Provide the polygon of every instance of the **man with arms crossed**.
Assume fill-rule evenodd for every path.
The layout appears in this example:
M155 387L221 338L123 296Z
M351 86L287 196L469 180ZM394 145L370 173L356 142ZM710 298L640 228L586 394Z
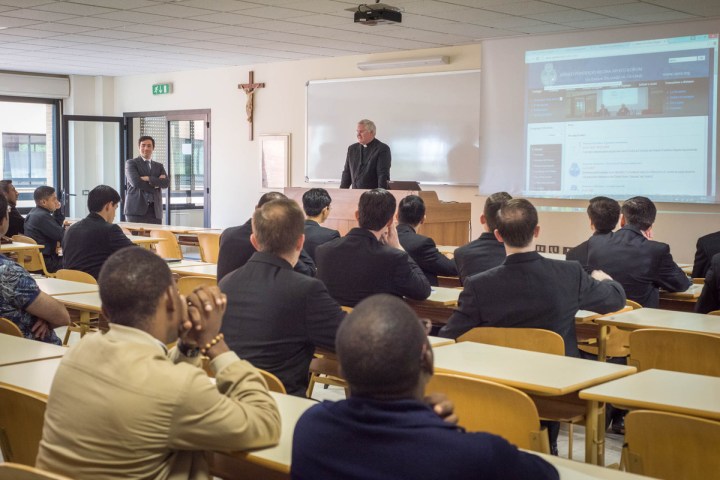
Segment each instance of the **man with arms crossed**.
M253 366L230 351L219 331L227 300L217 287L201 287L186 298L180 295L164 260L143 248L127 248L112 254L101 271L99 281L103 313L111 323L109 332L90 334L67 353L60 363L50 391L37 461L38 467L78 479L148 478L159 479L209 479L205 451L234 451L268 446L277 442L280 431L279 413L262 377ZM212 383L202 367L200 354L208 356L217 383ZM177 340L178 344L169 353L165 345Z
M60 302L41 291L33 277L23 268L3 255L0 255L0 308L0 316L9 319L19 327L25 338L33 339L49 343L60 345L61 341L52 329L68 325L70 321L69 313ZM4 235L7 230L9 224L7 199L0 194L0 236Z
M396 207L395 197L386 190L378 188L363 193L360 198L356 217L360 226L350 230L345 236L319 246L316 250L318 276L326 285L330 293L341 305L353 307L361 300L375 293L386 293L418 300L425 300L431 293L431 287L427 279L418 265L401 246L393 220Z
M90 212L86 218L70 226L64 236L62 244L63 248L63 268L83 271L97 279L103 264L111 254L122 248L133 246L132 242L123 232L119 226L113 223L120 200L120 195L115 189L106 185L99 185L89 192L87 203Z
M390 179L391 155L389 146L375 138L376 130L375 124L371 120L364 119L358 122L356 131L358 142L351 145L348 149L346 160L341 179L340 188L346 189L350 188L359 189L388 188L388 183Z
M132 222L156 224L161 224L163 215L162 189L168 188L170 183L162 163L152 160L152 156L155 146L155 140L149 136L141 136L138 141L139 156L126 161L125 165L126 185L127 189L124 210L127 221Z
M225 276L218 286L228 298L228 307L224 317L222 331L231 349L255 366L271 372L280 379L289 394L304 397L308 386L308 371L316 346L333 350L336 330L344 317L341 307L330 295L320 280L292 271L303 248L304 215L295 201L288 199L279 199L264 204L253 214L251 242L257 250L244 266Z
M464 283L469 276L488 270L502 264L506 256L504 245L496 239L494 232L496 228L497 213L504 202L513 199L507 192L499 192L490 195L485 201L483 213L480 218L483 232L477 239L456 249L454 253L454 260L457 266L461 283Z
M534 455L520 451L502 438L488 433L468 433L454 424L458 418L450 414L448 402L437 403L437 398L424 398L425 387L433 373L433 354L421 323L413 311L401 300L388 295L376 295L361 302L348 316L338 331L336 346L341 368L349 384L351 394L348 399L336 402L326 401L307 410L298 421L293 438L291 477L296 480L333 479L398 479L453 480L481 478L491 480L558 479L558 472L544 460Z

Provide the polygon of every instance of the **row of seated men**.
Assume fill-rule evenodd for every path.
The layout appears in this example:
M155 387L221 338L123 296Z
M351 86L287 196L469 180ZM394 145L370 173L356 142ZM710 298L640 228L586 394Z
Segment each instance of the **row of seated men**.
M293 271L303 246L304 216L295 202L282 198L265 203L253 215L251 242L258 250L244 266L228 274L218 287L201 287L186 298L179 296L166 262L139 246L119 250L108 258L99 275L100 297L111 327L108 332L86 336L63 357L52 384L37 461L38 467L81 479L130 478L208 478L209 469L203 451L234 451L273 445L279 438L280 422L278 408L255 367L263 361L262 354L274 358L292 343L313 352L308 337L327 333L331 349L336 348L352 394L346 401L322 404L307 410L297 425L293 447L292 478L472 478L481 470L487 478L558 478L557 472L544 459L522 452L500 438L490 434L468 433L457 427L451 404L441 394L424 398L425 385L432 374L432 354L422 323L403 301L392 295L368 297L346 319L338 304L329 297L318 302L311 296L327 293L322 281ZM231 339L238 328L250 335L262 329L250 318L235 319L230 313L234 307L256 308L263 299L270 309L278 307L283 319L270 315L256 320L266 324L264 337L254 336L249 345L266 344L257 351L260 357L233 351ZM317 319L302 318L317 303L334 318L332 332ZM209 382L200 364L200 355L207 356L217 384ZM260 290L242 291L267 281L266 293L254 303L250 297L257 297ZM297 301L286 296L290 285L307 297ZM168 352L165 345L177 340L177 346ZM363 444L361 453L352 446Z

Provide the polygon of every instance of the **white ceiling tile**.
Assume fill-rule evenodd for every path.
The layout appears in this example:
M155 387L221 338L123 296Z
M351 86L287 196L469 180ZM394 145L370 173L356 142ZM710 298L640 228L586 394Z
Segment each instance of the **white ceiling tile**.
M261 21L247 24L249 27L257 29L279 32L294 32L307 29L309 25L302 23L298 23L282 20L270 20L258 19Z
M95 28L115 28L130 24L133 22L128 22L111 19L96 17L75 17L69 19L60 21L60 23L83 26Z
M115 10L115 9L94 6L65 1L61 2L56 2L40 6L35 9L39 10L73 15L82 16L89 16L109 13Z
M159 35L172 35L185 32L185 30L175 28L163 27L156 25L129 24L116 28L119 30L141 34L148 35L146 34Z
M699 18L695 15L681 12L671 11L667 11L665 12L660 12L652 14L645 14L643 15L624 17L637 22L660 22L681 21L695 19Z
M21 27L31 25L35 25L42 22L37 20L33 20L27 19L10 17L3 14L4 15L0 15L0 27Z
M257 3L238 0L187 0L177 3L183 6L202 8L222 12L229 12L246 8L252 8L257 7Z
M212 13L214 14L203 15L192 18L194 20L210 22L215 24L230 25L239 25L261 21L266 20L261 18L235 13Z
M126 10L145 7L159 4L163 1L143 0L71 0L75 3L111 8L113 9Z
M525 16L533 14L549 13L567 9L563 6L541 1L532 1L526 1L506 3L484 7L485 9L508 14Z
M530 34L539 34L559 32L563 32L567 31L576 30L575 28L564 25L547 23L543 23L545 24L540 25L525 27L519 27L513 30L520 32Z
M327 15L317 14L319 15L311 15L293 18L288 20L287 23L293 23L307 25L334 27L353 23L353 18L345 18L341 16Z
M594 7L599 7L624 4L639 3L640 0L552 0L552 3L572 8L582 9L586 9ZM681 3L677 0L673 0L676 4Z
M213 11L209 9L191 7L179 5L172 3L165 4L135 9L134 11L144 13L154 14L172 17L181 18L193 17L213 13ZM206 3L212 4L211 0Z
M14 10L3 12L4 16L26 19L45 21L49 22L61 20L74 17L75 15L32 9L18 9Z
M251 16L277 20L303 16L307 16L307 12L300 10L296 10L288 8L268 7L260 7L256 8L253 8L242 10L242 14L246 14Z
M152 22L153 25L165 26L166 27L183 29L188 30L194 30L209 29L218 26L218 24L209 22L204 22L196 20L190 19L185 19L175 18L177 19L166 20L164 21Z
M31 27L32 29L50 32L65 33L78 33L90 31L95 30L95 27L60 23L42 23L40 24L36 24Z
M2 5L15 7L20 8L30 8L41 5L55 3L51 0L2 0L0 3Z
M45 47L54 48L71 47L76 45L76 42L69 42L63 41L53 37L54 38L38 39L29 39L22 42L27 44L45 46Z
M627 20L606 17L600 19L579 21L575 22L566 22L565 24L569 26L582 29L587 28L593 28L612 27L626 25L632 23Z
M358 3L352 3L332 1L300 0L287 4L285 8L290 8L296 10L308 12L328 14L343 12L348 8L357 7Z
M134 11L115 11L110 13L99 15L94 18L100 18L128 23L147 24L173 19L170 16L145 13L133 10Z
M101 30L95 30L84 33L84 35L96 37L94 38L99 39L112 40L119 39L127 39L134 38L138 36L138 34L134 32L122 30L123 29L117 30L103 29Z
M600 20L607 17L600 14L586 11L566 9L567 10L558 11L553 13L535 14L527 15L528 17L547 22L558 23L563 23L587 20Z
M596 7L591 7L586 10L611 17L621 18L634 17L653 14L664 13L668 12L669 10L663 7L646 3L627 3L627 4Z
M46 31L34 28L28 28L18 27L10 29L2 31L5 32L10 32L14 35L19 37L42 38L50 37L58 35L58 32ZM35 27L38 25L34 25L31 27Z

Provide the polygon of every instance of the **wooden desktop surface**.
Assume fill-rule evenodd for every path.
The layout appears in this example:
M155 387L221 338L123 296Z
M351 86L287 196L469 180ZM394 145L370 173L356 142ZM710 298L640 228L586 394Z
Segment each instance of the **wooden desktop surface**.
M697 299L701 294L703 288L703 284L692 284L687 290L680 292L669 292L661 291L660 294L662 298L671 299Z
M13 243L0 244L0 252L5 253L10 252L14 252L28 250L39 250L45 247L41 245L19 242L11 242Z
M38 361L53 358L60 358L67 352L67 348L34 340L4 334L0 334L0 366L4 366Z
M580 398L605 402L632 409L647 409L658 410L720 420L720 377L715 377L662 370L651 369L640 373L589 388L580 392Z
M78 310L82 312L101 313L101 300L98 291L94 292L78 293L72 294L58 295L52 298L56 299L68 308Z
M210 263L196 260L183 259L179 261L167 262L167 264L170 269L175 268L193 267L198 266L210 265Z
M595 322L601 325L615 326L622 329L633 330L644 328L657 328L720 335L720 317L709 315L649 308L644 308L597 318Z
M66 280L56 278L40 277L35 279L41 291L51 296L93 292L98 292L99 288L98 285Z
M176 267L171 263L169 263L170 270L180 276L199 276L213 278L217 279L217 264L210 264L190 266L180 266Z

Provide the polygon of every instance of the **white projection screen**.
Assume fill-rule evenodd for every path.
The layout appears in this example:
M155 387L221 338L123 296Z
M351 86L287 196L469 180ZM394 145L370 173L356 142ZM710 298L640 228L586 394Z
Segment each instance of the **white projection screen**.
M718 51L720 22L708 21L536 37L488 41L483 43L482 62L481 160L479 191L484 195L500 190L532 198L585 199L603 194L621 200L638 194L667 202L719 203L717 138L718 130Z
M364 118L372 120L377 126L377 138L390 146L392 155L391 180L416 181L428 185L478 185L480 105L480 72L475 70L426 74L373 77L307 82L307 129L306 182L339 182L349 145L356 142L355 133L357 122Z

